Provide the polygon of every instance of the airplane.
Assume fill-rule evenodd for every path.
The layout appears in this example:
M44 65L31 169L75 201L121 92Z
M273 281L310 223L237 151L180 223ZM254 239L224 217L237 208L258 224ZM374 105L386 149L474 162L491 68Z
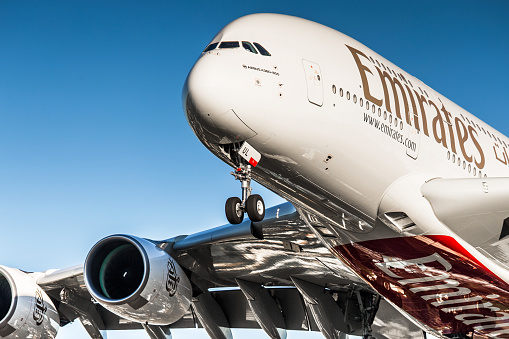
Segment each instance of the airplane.
M0 338L55 338L60 327L78 319L92 338L105 338L104 330L145 329L150 338L171 338L171 328L204 328L211 338L232 338L231 328L262 328L270 338L286 338L288 330L320 331L325 338L426 338L427 333L442 338L509 338L509 273L508 269L509 209L506 203L509 139L451 101L354 39L323 25L300 18L278 14L252 14L231 22L212 39L188 75L182 94L185 114L193 131L206 148L233 168L232 174L241 184L241 198L231 197L224 203L228 224L194 234L154 240L119 234L106 237L92 247L83 265L44 272L27 272L0 265ZM267 209L261 196L251 192L252 179L289 201Z

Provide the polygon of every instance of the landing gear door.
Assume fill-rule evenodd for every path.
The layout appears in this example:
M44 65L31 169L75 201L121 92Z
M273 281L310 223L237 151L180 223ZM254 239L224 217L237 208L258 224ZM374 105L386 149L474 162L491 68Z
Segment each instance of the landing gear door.
M322 76L319 65L313 62L306 60L302 60L303 65L305 73L307 89L307 93L309 102L319 106L323 106L323 87L322 83L323 81Z

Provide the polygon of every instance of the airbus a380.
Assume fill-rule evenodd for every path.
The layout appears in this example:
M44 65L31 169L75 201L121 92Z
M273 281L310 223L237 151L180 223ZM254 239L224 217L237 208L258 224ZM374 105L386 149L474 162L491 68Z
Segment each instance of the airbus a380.
M319 330L327 338L346 338L349 334L370 338L424 338L427 332L445 338L509 338L509 208L506 200L509 187L508 138L356 40L320 24L294 17L274 14L253 14L233 21L214 37L190 72L183 90L183 102L188 121L198 138L212 153L233 167L233 176L241 182L241 197L227 199L225 209L229 224L191 235L156 241L125 235L105 237L92 248L83 266L37 273L27 273L0 265L0 338L54 338L59 326L79 318L92 338L101 338L104 330L144 328L151 338L168 338L172 327L203 327L212 338L232 338L231 327L261 328L272 338L286 338L286 330ZM263 198L251 192L252 178L290 202L265 210Z

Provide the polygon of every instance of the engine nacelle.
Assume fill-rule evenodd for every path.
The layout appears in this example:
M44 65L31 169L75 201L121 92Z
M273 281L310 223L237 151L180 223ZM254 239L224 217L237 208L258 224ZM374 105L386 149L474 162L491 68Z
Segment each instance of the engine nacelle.
M0 266L0 338L13 339L29 338L40 339L55 338L59 329L59 315L53 303L45 292L37 285L32 277L16 269Z
M90 251L85 262L84 277L87 288L95 300L108 310L124 318L137 322L158 325L167 325L177 321L184 315L189 308L192 296L191 283L180 266L172 257L148 240L126 235L113 235L100 240Z

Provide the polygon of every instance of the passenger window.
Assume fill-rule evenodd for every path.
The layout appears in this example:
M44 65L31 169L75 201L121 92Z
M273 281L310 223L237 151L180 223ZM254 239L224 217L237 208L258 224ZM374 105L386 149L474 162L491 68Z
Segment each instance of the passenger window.
M248 51L254 53L254 54L258 54L258 53L254 47L251 43L246 41L242 41L242 47Z
M271 54L262 46L258 43L256 42L252 43L254 44L260 53L261 54L265 56L271 56Z
M201 53L203 53L213 50L217 47L218 43L216 42L217 43L213 43L206 47L206 49Z
M240 45L238 41L224 41L220 43L219 48L222 49L236 48L240 47Z

